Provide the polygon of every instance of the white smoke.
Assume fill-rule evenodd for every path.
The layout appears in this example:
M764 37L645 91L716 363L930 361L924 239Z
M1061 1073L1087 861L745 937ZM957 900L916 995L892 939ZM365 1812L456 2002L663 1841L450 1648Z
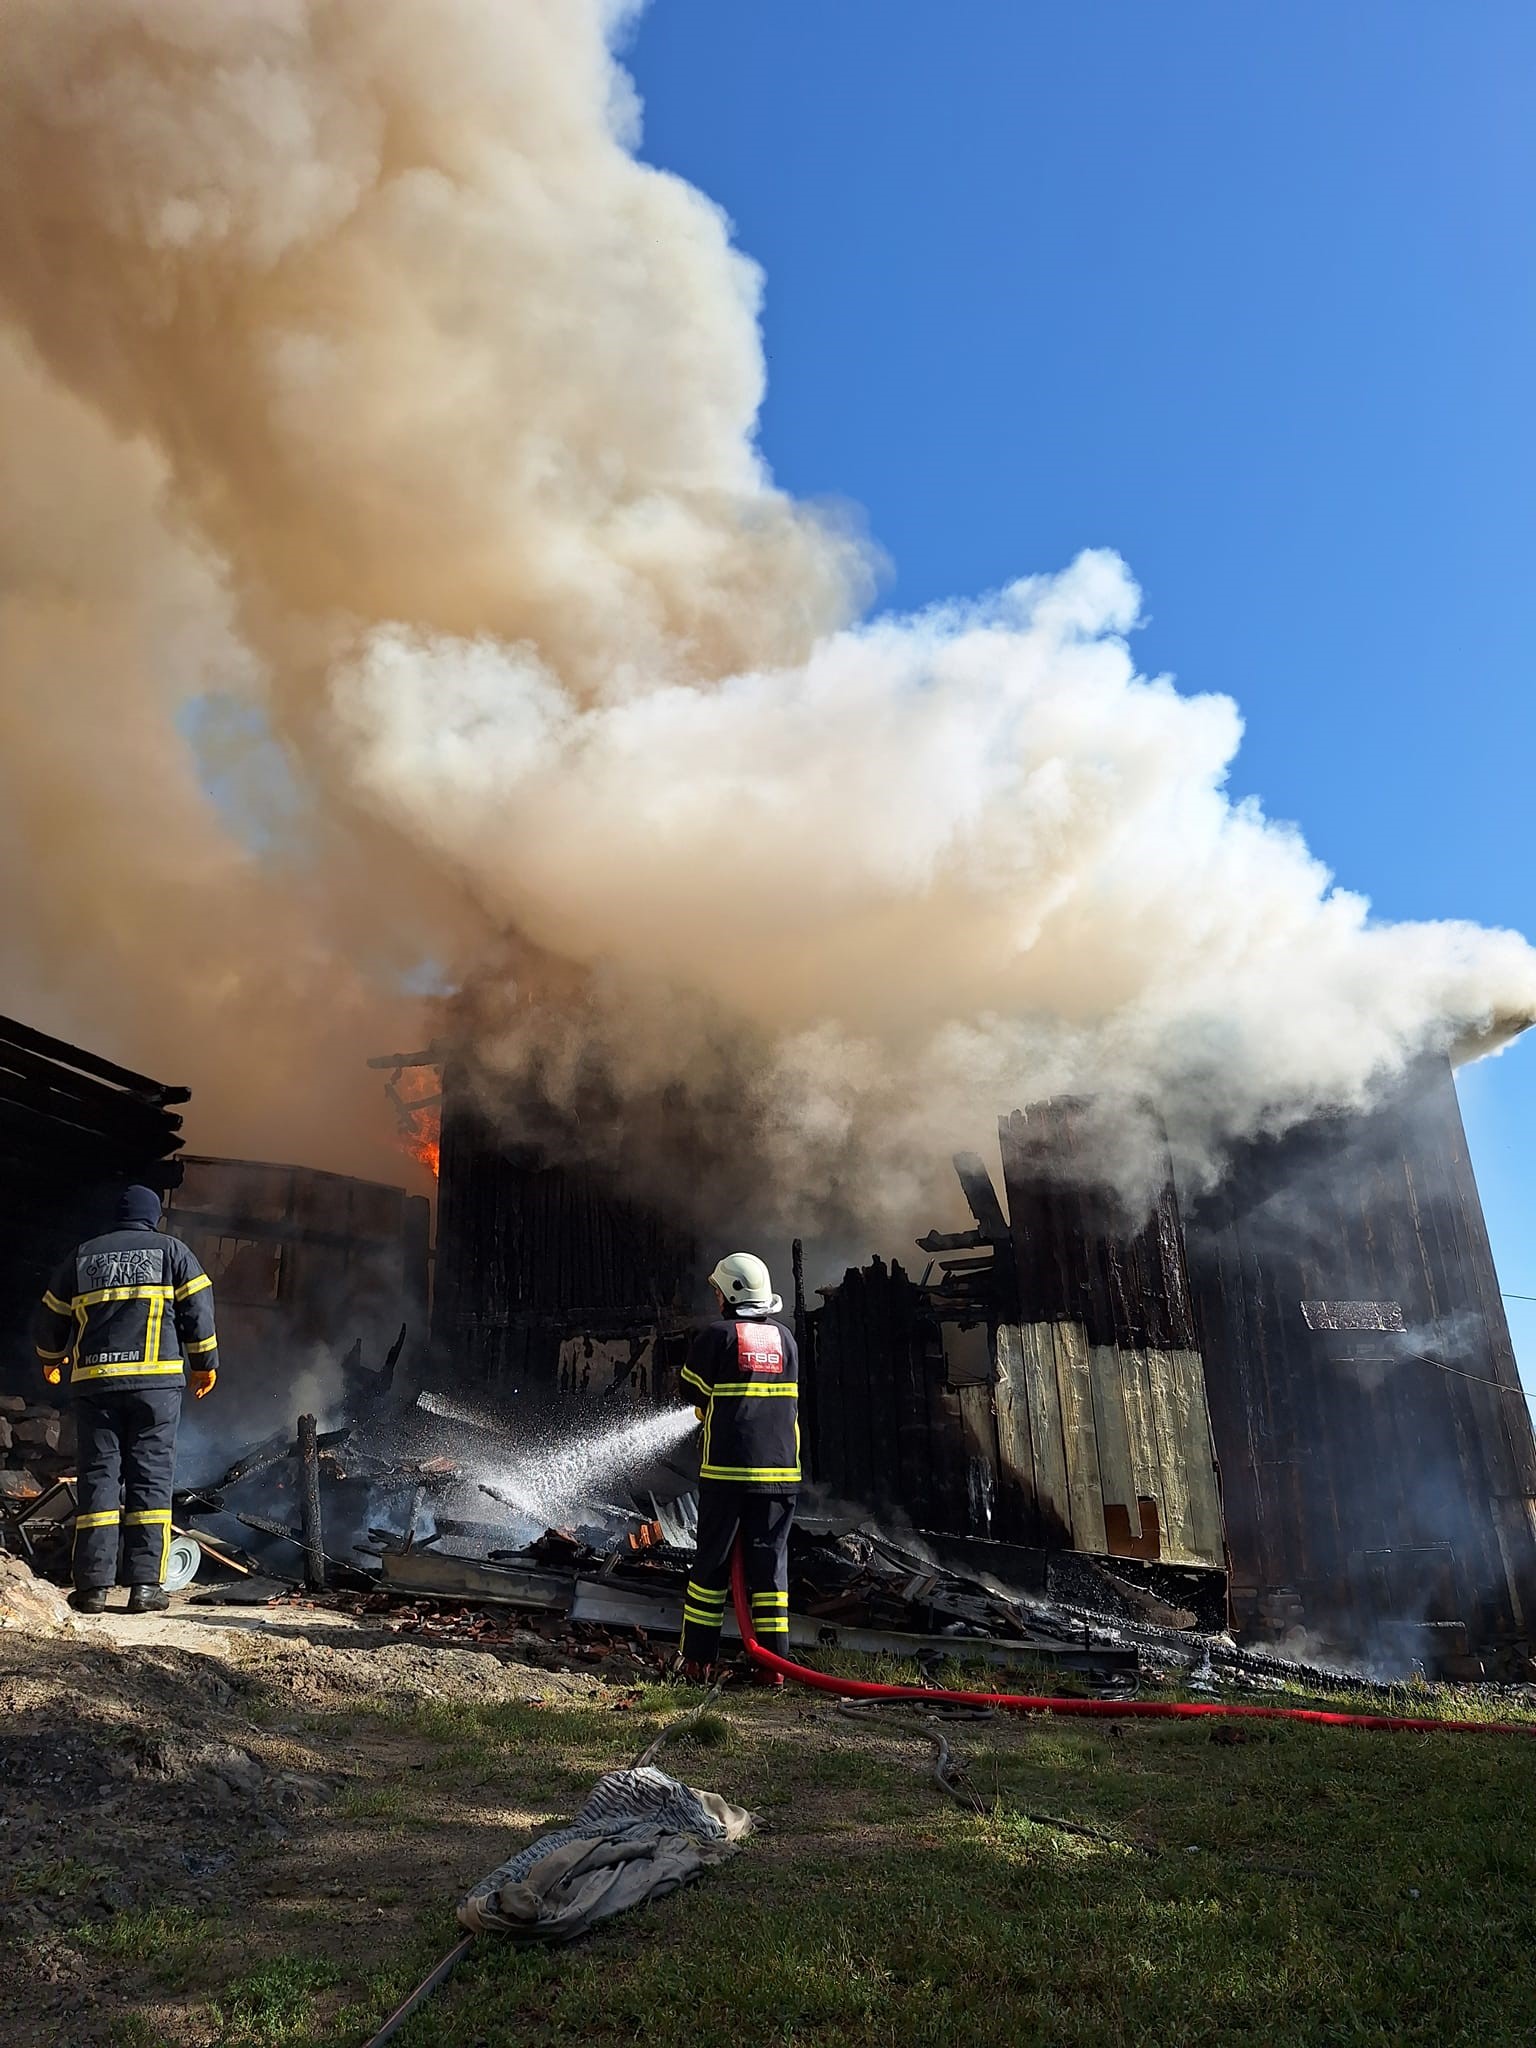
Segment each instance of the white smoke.
M352 1061L403 1037L398 990L412 962L438 961L487 1060L576 1105L600 1071L611 1124L658 1098L729 1125L791 1213L920 1208L933 1161L1014 1103L1057 1091L1096 1093L1116 1112L1131 1175L1142 1099L1170 1115L1187 1170L1208 1170L1230 1137L1366 1098L1423 1048L1493 1042L1536 1010L1536 957L1519 937L1458 924L1381 926L1281 827L1224 792L1241 725L1233 703L1137 675L1129 646L1140 599L1124 565L1102 552L976 603L862 625L871 564L845 523L776 492L756 450L759 279L704 196L636 159L637 105L610 46L634 9L593 0L128 0L1 0L0 142L11 170L0 198L0 401L22 430L6 452L5 627L21 647L6 680L12 859L38 861L40 913L4 942L6 980L101 1037L108 1020L85 1013L108 970L118 1033L144 1058L315 1157L330 1123L350 1148ZM257 715L250 758L229 768L266 835L238 850L196 788L176 721L187 696L212 689ZM260 769L274 748L288 765L280 805ZM129 857L142 908L120 900Z

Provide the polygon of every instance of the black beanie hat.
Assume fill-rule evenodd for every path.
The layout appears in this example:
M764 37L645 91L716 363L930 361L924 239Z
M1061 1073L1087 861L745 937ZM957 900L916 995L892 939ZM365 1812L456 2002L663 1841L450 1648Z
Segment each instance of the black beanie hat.
M162 1213L163 1203L159 1193L143 1185L132 1185L123 1190L118 1199L117 1208L118 1227L151 1226L158 1224Z

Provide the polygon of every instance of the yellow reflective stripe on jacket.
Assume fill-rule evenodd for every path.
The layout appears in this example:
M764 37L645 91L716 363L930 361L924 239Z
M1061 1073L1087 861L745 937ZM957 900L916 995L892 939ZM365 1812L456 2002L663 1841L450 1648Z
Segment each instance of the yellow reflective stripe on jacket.
M99 1289L81 1293L74 1297L73 1310L78 1318L84 1309L97 1304L140 1300L158 1303L163 1314L163 1303L173 1296L174 1290L170 1286L159 1284Z
M53 1313L62 1316L69 1316L72 1312L71 1304L61 1300L49 1290L45 1290L43 1297L43 1304Z
M60 1363L69 1357L69 1347L56 1351L51 1351L35 1345L36 1354L41 1360L47 1363Z
M201 1274L196 1277L175 1287L174 1294L176 1300L183 1301L195 1294L211 1287L212 1283L211 1278L205 1274Z
M158 1365L161 1361L160 1339L165 1307L164 1297L155 1299L150 1305L147 1319L144 1352L145 1362L151 1365Z
M216 1335L211 1335L207 1338L188 1343L185 1348L188 1355L198 1355L205 1354L216 1349L218 1344L218 1339Z
M711 1399L705 1417L701 1453L700 1478L743 1482L800 1484L802 1476L799 1462L801 1445L798 1417L795 1426L796 1463L793 1467L761 1468L731 1467L715 1463L711 1455L711 1436L716 1404ZM782 1391L799 1391L795 1388Z
M71 1373L71 1385L89 1379L149 1375L182 1374L184 1361L178 1359L154 1362L144 1360L119 1361L97 1365L81 1365L77 1363Z
M689 1368L684 1367L680 1374L681 1381L696 1388L707 1396L711 1390L707 1383Z
M121 1509L114 1508L109 1510L81 1513L76 1516L76 1529L112 1526L118 1524L121 1518Z
M701 1478L741 1481L799 1483L801 1476L799 1465L779 1468L736 1468L702 1463L700 1470Z
M772 1396L794 1398L799 1392L797 1384L763 1384L746 1381L717 1383L712 1390L713 1395L734 1397L739 1396L755 1397Z

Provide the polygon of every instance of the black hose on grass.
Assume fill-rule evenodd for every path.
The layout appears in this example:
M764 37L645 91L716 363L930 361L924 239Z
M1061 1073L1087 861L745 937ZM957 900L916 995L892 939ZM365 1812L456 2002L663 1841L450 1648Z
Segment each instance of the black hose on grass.
M472 1933L464 1936L449 1953L445 1955L370 2040L365 2048L377 2048L394 2037L401 2027L453 1972L468 1953L476 1938Z

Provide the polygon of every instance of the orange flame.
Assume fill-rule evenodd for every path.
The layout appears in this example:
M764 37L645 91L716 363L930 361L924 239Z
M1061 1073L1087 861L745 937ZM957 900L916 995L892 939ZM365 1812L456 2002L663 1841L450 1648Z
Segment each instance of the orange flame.
M436 1178L439 1174L441 1114L439 1077L431 1068L416 1068L397 1073L389 1088L398 1116L400 1142L404 1150Z

